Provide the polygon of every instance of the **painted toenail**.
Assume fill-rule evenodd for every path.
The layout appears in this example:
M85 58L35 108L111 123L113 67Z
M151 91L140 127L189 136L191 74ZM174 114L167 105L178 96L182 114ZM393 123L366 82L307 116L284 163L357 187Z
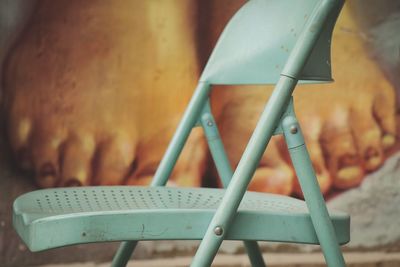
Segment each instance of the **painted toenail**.
M82 183L78 180L74 178L72 178L70 179L63 184L67 187L77 187L82 186Z
M382 162L382 157L380 153L375 148L371 148L371 147L367 149L365 156L365 166L368 171L372 171L378 168Z
M20 141L20 142L24 142L28 139L30 131L31 131L31 121L28 119L24 119L19 123L18 130L18 137Z
M381 164L382 163L382 159L380 157L377 157L369 159L366 163L366 170L369 171L373 171L377 169Z
M362 174L363 176L362 170L360 167L356 166L348 166L350 167L345 167L339 170L337 174L337 178L343 181L349 181L354 179L358 179Z
M40 174L39 172L40 177L44 177L53 176L53 178L56 174L56 171L53 165L54 164L47 162L49 163L45 163L40 170Z
M396 137L394 135L390 134L385 134L382 139L382 144L384 148L384 149L388 149L392 147L395 143L396 141Z

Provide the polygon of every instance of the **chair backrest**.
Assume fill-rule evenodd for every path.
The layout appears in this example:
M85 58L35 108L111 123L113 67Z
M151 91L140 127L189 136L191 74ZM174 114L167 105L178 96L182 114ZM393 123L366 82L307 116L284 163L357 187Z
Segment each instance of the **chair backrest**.
M199 81L211 84L275 84L278 80L284 66L307 21L321 0L275 0L271 1L261 0L250 0L242 7L229 22L216 45ZM330 50L331 39L333 28L340 11L339 7L336 12L332 12L304 68L299 80L301 82L322 82L331 81ZM282 14L286 14L283 19Z

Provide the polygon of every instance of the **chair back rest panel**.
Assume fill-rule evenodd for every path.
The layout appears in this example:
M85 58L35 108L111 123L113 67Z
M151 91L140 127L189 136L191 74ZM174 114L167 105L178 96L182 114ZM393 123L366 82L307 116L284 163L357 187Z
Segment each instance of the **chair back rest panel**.
M329 16L327 22L324 27L324 31L322 31L320 36L313 49L303 69L301 77L302 81L316 81L314 80L325 81L322 79L326 78L326 81L333 81L332 77L331 68L331 45L332 35L336 22L341 10L341 5L338 5L338 8L333 11Z
M226 27L213 51L200 79L211 84L275 84L278 80L284 66L309 17L320 2L320 0L251 0L244 5L233 17ZM316 45L300 77L300 81L331 81L330 52L330 42L334 25L339 12L332 13L327 24ZM283 24L281 14L287 14Z

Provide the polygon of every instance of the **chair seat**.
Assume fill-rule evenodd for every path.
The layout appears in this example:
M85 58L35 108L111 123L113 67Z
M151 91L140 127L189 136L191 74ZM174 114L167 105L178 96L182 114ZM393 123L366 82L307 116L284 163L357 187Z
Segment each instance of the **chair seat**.
M147 187L125 186L107 186L105 187L86 187L47 189L31 192L23 195L16 199L13 206L13 219L14 227L32 252L63 246L82 243L130 240L170 240L174 239L191 240L202 239L209 223L226 190L220 189L198 188ZM319 244L305 202L297 199L279 195L251 192L247 192L240 205L238 213L227 234L225 239L293 242ZM330 215L340 244L348 243L349 239L349 229L350 219L348 215L342 212L330 211Z

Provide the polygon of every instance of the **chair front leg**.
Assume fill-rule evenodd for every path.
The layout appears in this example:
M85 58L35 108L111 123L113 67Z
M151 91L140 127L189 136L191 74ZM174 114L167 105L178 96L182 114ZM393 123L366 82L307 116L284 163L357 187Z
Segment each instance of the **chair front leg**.
M131 257L132 254L135 248L138 243L137 241L124 241L126 242L122 242L117 252L114 257L112 262L111 267L125 267Z
M308 207L312 222L322 249L326 262L329 267L341 267L345 266L344 259L337 240L336 234L317 180L304 140L298 121L295 116L287 116L283 121L282 126L285 138L293 165L301 187L306 203Z
M224 196L211 221L196 253L192 266L210 266L235 217L237 210L257 167L262 156L273 134L279 123L287 104L290 100L293 91L298 80L282 75L267 103L266 107L262 113L255 129L227 188Z
M192 129L195 125L204 106L208 98L210 90L210 85L201 81L197 87L188 106L170 143L159 165L152 181L151 186L165 186L169 178L181 152L187 140ZM113 259L112 266L115 267L121 267L126 266L138 242L139 241L126 241L121 244Z

